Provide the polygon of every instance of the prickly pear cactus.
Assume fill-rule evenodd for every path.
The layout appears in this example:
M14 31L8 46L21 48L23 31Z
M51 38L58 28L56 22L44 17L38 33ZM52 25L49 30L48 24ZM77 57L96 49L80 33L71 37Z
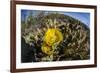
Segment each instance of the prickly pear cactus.
M44 61L55 61L72 60L82 60L89 59L90 57L90 51L89 53L90 49L90 32L88 27L84 24L78 20L75 19L69 16L63 14L55 13L50 13L50 14L42 16L37 22L36 19L33 21L37 23L35 23L33 24L28 27L29 28L25 27L22 35L22 36L25 40L26 44L29 44L29 46L32 46L33 54L34 59L31 60L35 62Z

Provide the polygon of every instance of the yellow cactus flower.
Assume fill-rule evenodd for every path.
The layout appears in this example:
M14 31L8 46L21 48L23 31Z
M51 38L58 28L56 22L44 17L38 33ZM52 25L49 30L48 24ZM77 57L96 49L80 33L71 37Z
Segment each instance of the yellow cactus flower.
M48 46L51 46L55 44L56 43L58 43L62 41L63 40L63 36L59 29L51 28L52 29L48 29L44 37L44 40Z
M51 47L44 45L43 44L41 49L43 50L41 51L48 55L54 54L53 53L53 51Z
M54 51L54 48L53 48L55 44L59 44L63 39L63 36L59 29L51 28L49 29L48 29L44 36L43 44L41 48L43 50L41 51L48 55L52 55Z

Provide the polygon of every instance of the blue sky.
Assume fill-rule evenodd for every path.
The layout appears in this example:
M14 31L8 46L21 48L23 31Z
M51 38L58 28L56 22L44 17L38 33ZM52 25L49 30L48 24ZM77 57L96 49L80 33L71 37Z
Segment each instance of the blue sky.
M79 20L89 27L90 27L90 13L76 12L57 12L59 13L70 16ZM21 20L24 20L26 17L27 19L27 17L30 13L31 11L33 15L34 16L39 13L39 11L33 10L21 10ZM46 12L47 12L47 11L46 10ZM49 11L48 10L48 12L49 12ZM51 12L51 11L50 10L50 12ZM52 10L52 12L53 12L53 11Z
M90 25L90 13L86 13L78 12L62 12L66 15L68 15L79 20L85 24L89 27Z

